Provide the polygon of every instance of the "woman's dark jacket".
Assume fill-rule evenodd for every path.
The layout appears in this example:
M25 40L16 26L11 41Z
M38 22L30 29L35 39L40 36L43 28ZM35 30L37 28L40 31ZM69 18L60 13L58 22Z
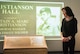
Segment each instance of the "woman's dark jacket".
M76 18L72 18L70 21L66 21L64 17L64 19L62 21L61 31L63 35L63 37L64 37L72 36L74 39L76 32L77 34L77 22Z

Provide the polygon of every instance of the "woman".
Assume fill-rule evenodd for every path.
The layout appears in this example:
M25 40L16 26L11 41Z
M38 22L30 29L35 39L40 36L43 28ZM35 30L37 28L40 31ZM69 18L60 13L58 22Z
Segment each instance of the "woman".
M62 40L63 44L63 52L64 54L68 54L68 50L69 48L69 52L70 54L74 54L75 42L75 35L77 32L77 22L76 18L75 18L73 13L70 7L66 6L67 7L62 8L62 11L65 18L62 20L61 33Z

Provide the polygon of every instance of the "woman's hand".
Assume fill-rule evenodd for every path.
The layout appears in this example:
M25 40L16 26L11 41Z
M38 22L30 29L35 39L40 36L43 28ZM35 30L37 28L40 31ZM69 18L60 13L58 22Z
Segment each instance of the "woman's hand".
M64 42L68 42L69 40L69 38L67 37L62 37L62 41Z

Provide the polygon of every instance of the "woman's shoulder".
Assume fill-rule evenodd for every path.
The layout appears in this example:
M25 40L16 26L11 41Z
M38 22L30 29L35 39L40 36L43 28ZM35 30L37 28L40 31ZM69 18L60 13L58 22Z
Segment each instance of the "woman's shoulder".
M75 18L73 18L73 22L76 23L77 23L77 19Z
M77 21L77 19L75 18L72 19L75 21Z
M65 20L65 18L61 19L64 20Z
M65 18L63 18L62 21L63 23L65 20Z

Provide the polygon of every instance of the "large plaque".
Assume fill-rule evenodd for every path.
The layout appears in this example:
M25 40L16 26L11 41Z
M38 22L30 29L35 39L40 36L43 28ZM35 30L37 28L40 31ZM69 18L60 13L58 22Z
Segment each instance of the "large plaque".
M5 36L4 41L4 45L3 50L4 48L4 54L47 54L47 47L46 42L44 36Z

